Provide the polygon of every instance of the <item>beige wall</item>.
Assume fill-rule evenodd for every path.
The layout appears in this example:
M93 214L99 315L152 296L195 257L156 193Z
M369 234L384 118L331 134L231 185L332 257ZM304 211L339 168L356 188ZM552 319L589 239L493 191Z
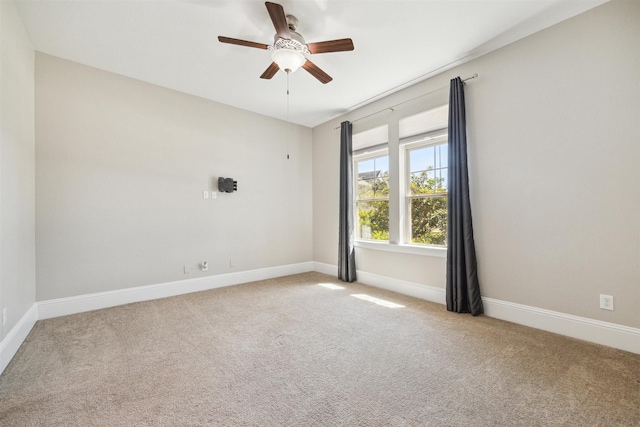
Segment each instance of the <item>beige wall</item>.
M291 125L290 153L291 159L287 161L287 123L38 53L36 57L36 170L37 300L44 300L226 273L312 261L311 194L311 129ZM217 189L218 176L235 178L239 190L232 194L219 194L216 200L203 200L203 191ZM205 273L197 268L202 261L209 261L209 271ZM190 266L191 274L183 274L183 265Z
M12 1L0 1L0 51L1 55L0 64L0 215L0 309L7 308L7 323L1 328L0 341L14 327L35 301L35 254L34 207L35 195L34 172L34 50Z
M339 132L333 129L343 120L354 120L406 100L447 87L450 77L479 74L479 78L466 84L470 180L481 289L484 296L633 327L640 327L640 129L640 2L618 1L606 4L344 116L313 129L314 260L333 265L337 263ZM443 288L445 281L445 258L390 253L357 248L358 268L364 271ZM614 295L615 311L599 310L600 293Z

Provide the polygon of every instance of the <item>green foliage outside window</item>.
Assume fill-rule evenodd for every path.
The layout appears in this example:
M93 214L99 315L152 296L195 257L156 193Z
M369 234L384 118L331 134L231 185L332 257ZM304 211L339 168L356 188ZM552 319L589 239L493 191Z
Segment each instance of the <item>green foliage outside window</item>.
M446 167L435 170L430 166L424 171L412 173L410 179L410 195L415 196L428 196L410 198L411 230L411 242L416 244L439 245L446 245L447 229L447 192L445 179L446 173ZM369 172L360 174L358 181L358 197L357 208L359 223L359 237L363 239L389 241L389 189L388 185L389 177L388 173Z
M446 189L443 185L445 179L434 177L426 171L412 174L410 183L411 187L411 194L415 195L424 194L429 194L434 196L422 198L414 198L410 200L411 214L411 229L412 243L435 245L446 245L447 225L447 206Z
M360 224L361 238L376 240L389 240L389 204L388 200L381 200L377 201L363 202L358 203L358 212Z
M371 200L357 203L360 231L360 237L364 239L381 240L389 240L389 204L388 200ZM360 179L358 183L358 195L360 199L383 197L388 198L389 194L388 182L389 178L388 171L379 176L374 176L370 179Z

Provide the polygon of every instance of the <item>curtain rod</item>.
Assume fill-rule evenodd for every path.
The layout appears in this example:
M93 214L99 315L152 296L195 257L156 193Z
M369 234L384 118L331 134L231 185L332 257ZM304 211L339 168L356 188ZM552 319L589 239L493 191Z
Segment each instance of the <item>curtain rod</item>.
M365 119L385 111L388 110L394 111L392 110L397 107L408 103L429 95L447 88L451 86L444 86L439 88L418 96L383 109L370 114L352 121L351 120L351 124ZM462 82L466 82L466 81L474 79L478 77L478 73L474 73L473 75L469 77L462 80ZM340 125L334 128L334 130L340 129Z

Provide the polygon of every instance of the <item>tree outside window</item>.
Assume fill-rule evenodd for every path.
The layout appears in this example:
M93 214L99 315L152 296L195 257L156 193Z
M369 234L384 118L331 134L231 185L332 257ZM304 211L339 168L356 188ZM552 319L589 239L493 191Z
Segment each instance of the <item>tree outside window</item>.
M361 239L389 241L389 182L388 155L384 155L356 161L357 185L356 208L358 224L357 237Z
M408 241L412 243L434 245L446 245L447 225L447 143L437 144L408 149L409 179L407 202L410 215L410 221Z

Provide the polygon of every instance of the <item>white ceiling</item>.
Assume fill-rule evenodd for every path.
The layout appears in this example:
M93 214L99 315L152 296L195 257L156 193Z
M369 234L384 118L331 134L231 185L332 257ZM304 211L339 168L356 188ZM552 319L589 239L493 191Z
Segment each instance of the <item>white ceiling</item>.
M279 71L271 81L258 78L271 62L269 51L219 43L217 35L271 44L275 31L263 1L249 0L174 0L154 1L132 0L18 0L18 9L36 50L45 53L268 116L287 119L286 74ZM603 3L608 0L422 0L274 0L299 19L298 31L309 43L351 37L354 43L355 51L312 55L309 59L333 77L333 82L323 85L302 69L290 75L290 121L312 127L394 91L526 36Z

